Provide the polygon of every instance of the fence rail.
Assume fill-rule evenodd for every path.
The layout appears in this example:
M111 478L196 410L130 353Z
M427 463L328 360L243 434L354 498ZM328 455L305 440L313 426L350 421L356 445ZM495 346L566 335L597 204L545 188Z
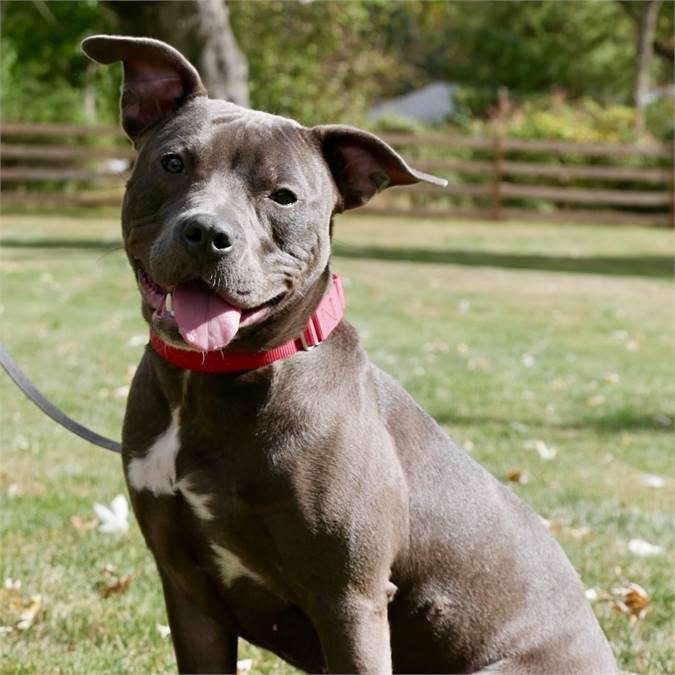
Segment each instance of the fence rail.
M480 138L457 135L388 133L381 136L421 170L432 172L450 180L447 190L421 184L407 190L390 189L368 205L363 212L449 218L658 225L675 225L675 202L672 148L661 145L637 145L598 143L574 143L549 140L527 140L498 137ZM135 155L117 127L96 127L65 124L35 124L11 123L0 126L1 196L4 204L69 205L91 206L118 205Z

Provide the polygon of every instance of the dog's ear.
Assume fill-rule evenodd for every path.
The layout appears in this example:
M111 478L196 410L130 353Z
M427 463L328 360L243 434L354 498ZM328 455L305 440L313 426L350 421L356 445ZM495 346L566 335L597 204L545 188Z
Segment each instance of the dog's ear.
M86 55L96 62L103 64L109 64L119 61L123 63L124 73L120 105L123 128L132 141L136 141L144 131L165 117L173 113L187 100L195 96L206 96L206 90L197 71L181 53L163 42L149 38L103 35L95 35L82 40L81 46Z
M424 182L444 187L448 181L410 168L402 157L387 144L375 135L353 127L341 125L323 125L314 127L310 130L318 137L321 149L331 171L342 198L341 208L345 210L355 208L364 204L376 193L388 187L407 185Z

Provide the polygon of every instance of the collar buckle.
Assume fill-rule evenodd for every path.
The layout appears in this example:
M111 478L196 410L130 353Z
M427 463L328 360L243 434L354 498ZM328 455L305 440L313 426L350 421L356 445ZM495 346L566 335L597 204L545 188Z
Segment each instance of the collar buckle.
M315 313L310 318L306 327L299 338L303 351L309 351L317 346L323 341L324 337L320 319Z

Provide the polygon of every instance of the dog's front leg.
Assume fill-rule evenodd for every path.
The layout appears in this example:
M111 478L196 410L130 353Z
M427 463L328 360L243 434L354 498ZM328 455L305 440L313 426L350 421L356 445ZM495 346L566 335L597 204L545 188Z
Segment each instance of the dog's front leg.
M237 635L227 631L216 617L210 615L204 608L197 604L164 574L160 571L171 632L179 673L237 673Z
M326 663L330 673L359 673L367 675L392 675L392 665L387 611L388 598L385 592L377 596L369 597L360 592L351 591L340 595L322 595L314 599L312 606L313 622L319 634Z

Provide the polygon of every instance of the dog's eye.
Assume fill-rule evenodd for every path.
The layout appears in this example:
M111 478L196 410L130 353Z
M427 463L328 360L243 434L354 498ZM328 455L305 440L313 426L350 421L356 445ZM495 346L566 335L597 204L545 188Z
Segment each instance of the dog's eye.
M287 189L279 189L269 195L270 199L281 205L288 205L296 202L297 198L295 194L291 191Z
M164 170L170 173L176 174L182 172L184 167L184 163L180 156L174 153L169 153L162 156L161 161L162 166Z

